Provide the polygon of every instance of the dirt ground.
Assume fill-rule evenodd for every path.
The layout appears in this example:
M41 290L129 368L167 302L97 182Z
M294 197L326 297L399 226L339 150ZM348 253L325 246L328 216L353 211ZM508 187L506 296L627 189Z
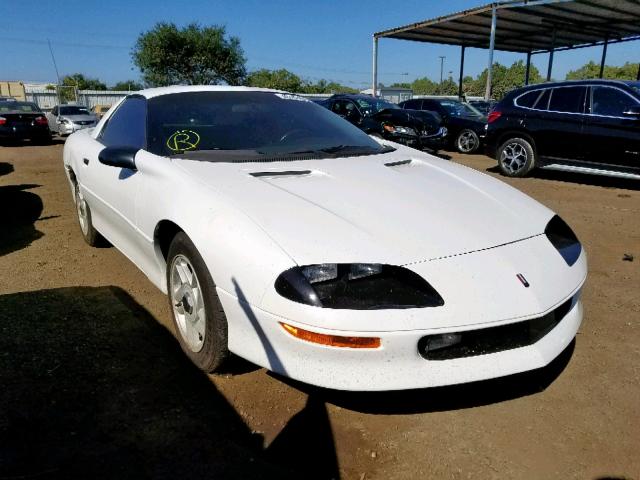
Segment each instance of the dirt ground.
M585 318L576 341L549 367L536 372L462 386L383 394L345 393L321 390L279 378L236 358L223 375L205 376L186 361L171 333L167 299L115 248L90 249L82 240L62 166L60 143L50 146L0 146L0 478L173 478L189 474L196 478L286 478L397 479L415 478L546 479L640 478L640 183L546 172L508 182L557 211L575 230L589 254L590 273L584 293ZM498 177L488 157L451 155L453 160ZM635 255L635 262L623 261L624 253Z

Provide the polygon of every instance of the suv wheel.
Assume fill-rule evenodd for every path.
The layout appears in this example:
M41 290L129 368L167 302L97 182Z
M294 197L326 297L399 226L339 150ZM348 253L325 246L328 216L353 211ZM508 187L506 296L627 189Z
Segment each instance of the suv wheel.
M526 140L522 138L510 138L502 144L498 150L498 165L502 173L509 177L522 177L527 175L535 166L535 153L532 145Z

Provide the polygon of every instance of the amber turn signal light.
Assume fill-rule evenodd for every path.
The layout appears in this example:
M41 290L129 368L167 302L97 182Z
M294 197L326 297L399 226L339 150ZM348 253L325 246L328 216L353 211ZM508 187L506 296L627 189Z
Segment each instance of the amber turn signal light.
M379 348L381 344L380 338L374 337L352 337L332 335L321 334L309 331L283 323L279 324L290 334L295 337L306 341L318 344L336 347L349 348Z

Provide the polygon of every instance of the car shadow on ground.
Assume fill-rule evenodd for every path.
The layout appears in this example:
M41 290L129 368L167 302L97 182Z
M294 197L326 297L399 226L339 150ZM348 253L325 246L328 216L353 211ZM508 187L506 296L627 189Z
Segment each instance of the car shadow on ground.
M147 311L121 289L114 287L81 287L0 295L0 412L0 478L119 478L339 478L334 446L325 406L322 400L310 397L305 408L295 415L265 450L262 435L253 434L207 376L190 363L171 334Z
M527 175L529 177L547 180L551 180L569 183L596 186L607 188L611 188L631 190L640 190L640 184L637 180L604 176L573 172L566 172L536 168ZM496 173L500 173L499 167L493 166L486 169L487 172Z
M381 392L345 392L308 386L292 380L278 377L283 381L327 403L363 413L374 414L397 415L459 410L492 404L531 395L544 391L563 371L573 354L575 343L575 339L557 358L544 368L532 371L495 379L451 386L412 390Z
M34 224L39 219L43 209L43 204L41 198L30 190L41 186L33 184L0 186L0 256L28 247L33 242L42 237L43 233L37 230Z
M5 162L0 162L0 176L6 175L12 173L14 170L13 165L9 163Z

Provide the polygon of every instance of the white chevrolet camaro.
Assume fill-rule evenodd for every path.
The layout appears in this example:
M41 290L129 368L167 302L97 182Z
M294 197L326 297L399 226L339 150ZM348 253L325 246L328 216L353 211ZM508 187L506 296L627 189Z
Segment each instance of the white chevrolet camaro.
M253 88L204 86L150 89L128 96L112 108L95 128L71 134L64 147L64 165L72 189L82 234L91 246L104 237L132 261L169 298L177 337L185 353L204 371L214 371L230 352L275 372L308 383L342 390L387 390L429 387L487 379L543 367L561 353L574 338L582 320L580 293L587 271L585 251L568 225L547 208L499 180L459 165L406 147L371 138L339 116L303 98L287 93Z

